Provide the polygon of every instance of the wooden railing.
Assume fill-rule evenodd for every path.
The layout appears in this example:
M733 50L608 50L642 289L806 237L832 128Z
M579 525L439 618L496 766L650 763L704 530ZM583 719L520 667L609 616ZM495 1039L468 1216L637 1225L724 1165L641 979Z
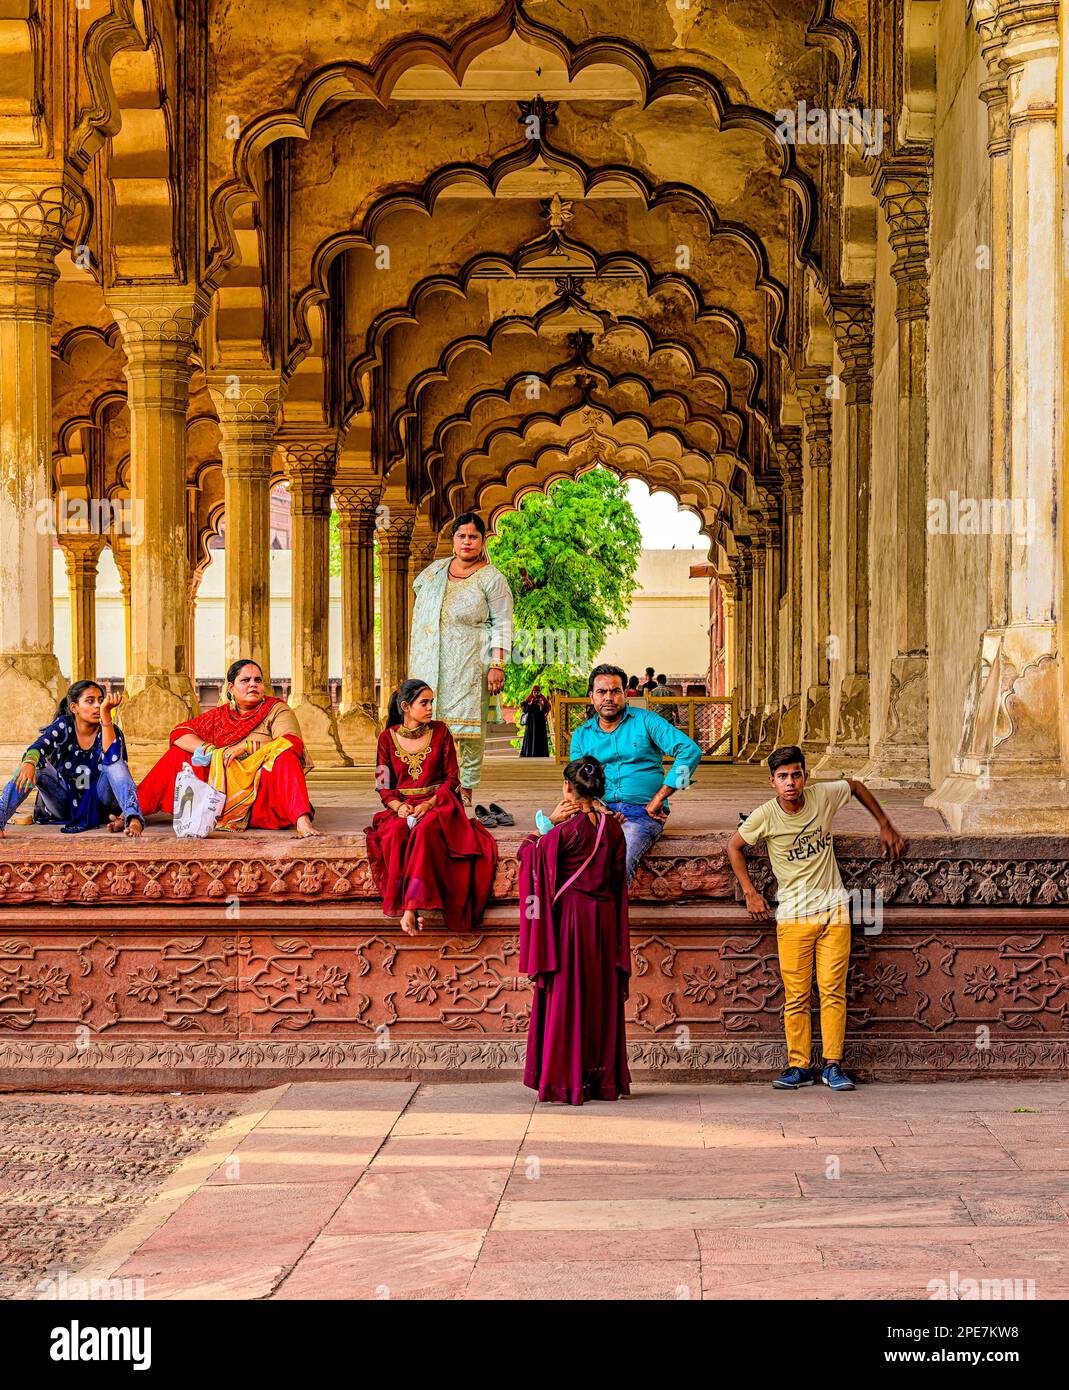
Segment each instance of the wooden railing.
M737 709L735 696L677 696L653 697L647 694L643 706L665 718L692 738L702 750L701 763L731 763L737 754ZM554 695L552 714L556 760L563 765L570 760L569 751L572 733L594 712L586 699Z

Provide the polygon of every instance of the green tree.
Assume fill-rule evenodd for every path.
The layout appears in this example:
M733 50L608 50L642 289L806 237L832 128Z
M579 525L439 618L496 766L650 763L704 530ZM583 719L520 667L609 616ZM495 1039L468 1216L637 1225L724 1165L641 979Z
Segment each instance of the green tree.
M537 681L546 694L552 689L579 696L585 695L588 667L602 647L609 629L626 622L634 592L642 542L640 529L621 478L600 466L573 480L559 480L544 493L527 494L517 511L503 515L488 546L491 562L507 576L514 596L514 658L506 670L504 702L515 706L525 699Z

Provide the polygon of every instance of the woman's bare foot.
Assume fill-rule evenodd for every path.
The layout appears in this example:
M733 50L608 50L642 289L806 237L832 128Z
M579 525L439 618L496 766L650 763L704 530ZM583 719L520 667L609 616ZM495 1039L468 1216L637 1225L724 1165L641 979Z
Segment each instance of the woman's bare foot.
M317 835L320 833L315 829L310 816L306 814L299 817L296 823L296 831L298 838L304 838Z
M404 912L400 920L401 930L407 934L414 935L419 933L422 929L422 921L420 915L414 910L409 909Z
M109 817L108 826L109 833L120 833L124 828L124 820L122 814L115 814Z
M137 817L131 817L128 823L125 825L124 832L126 836L135 837L140 837L144 831L143 822Z
M460 795L463 806L471 807L473 800L473 789L461 786L460 791Z

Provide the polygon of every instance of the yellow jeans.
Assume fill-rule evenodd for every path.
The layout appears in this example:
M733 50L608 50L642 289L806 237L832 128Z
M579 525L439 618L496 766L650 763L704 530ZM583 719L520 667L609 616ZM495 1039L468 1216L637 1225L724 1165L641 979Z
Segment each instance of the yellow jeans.
M811 990L815 962L820 1008L822 1048L825 1061L842 1061L846 1021L846 987L850 950L850 924L848 908L841 906L812 918L777 923L778 956L784 991L784 1022L788 1051L788 1066L809 1067L811 1062Z

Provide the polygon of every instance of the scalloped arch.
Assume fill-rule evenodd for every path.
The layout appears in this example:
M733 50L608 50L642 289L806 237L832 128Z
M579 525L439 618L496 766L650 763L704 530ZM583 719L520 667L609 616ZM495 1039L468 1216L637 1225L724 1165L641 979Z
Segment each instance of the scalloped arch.
M400 75L417 64L432 64L451 74L461 84L470 62L516 33L528 42L544 44L564 60L571 75L594 65L619 66L635 77L643 94L642 105L646 109L660 98L702 95L712 106L719 130L745 129L761 136L780 154L780 180L797 198L802 215L800 249L803 258L808 260L815 230L817 199L812 180L797 165L792 145L777 138L774 114L749 105L732 102L717 77L698 68L678 66L659 71L644 52L625 37L600 36L575 44L558 31L530 19L518 0L510 0L498 14L466 26L448 41L426 34L411 34L390 42L367 64L342 59L310 74L291 106L266 113L249 122L234 145L234 174L210 193L209 214L215 235L206 273L213 286L221 268L237 254L232 222L236 207L256 197L258 182L254 168L271 142L284 138L309 139L320 112L330 103L364 98L385 105Z

